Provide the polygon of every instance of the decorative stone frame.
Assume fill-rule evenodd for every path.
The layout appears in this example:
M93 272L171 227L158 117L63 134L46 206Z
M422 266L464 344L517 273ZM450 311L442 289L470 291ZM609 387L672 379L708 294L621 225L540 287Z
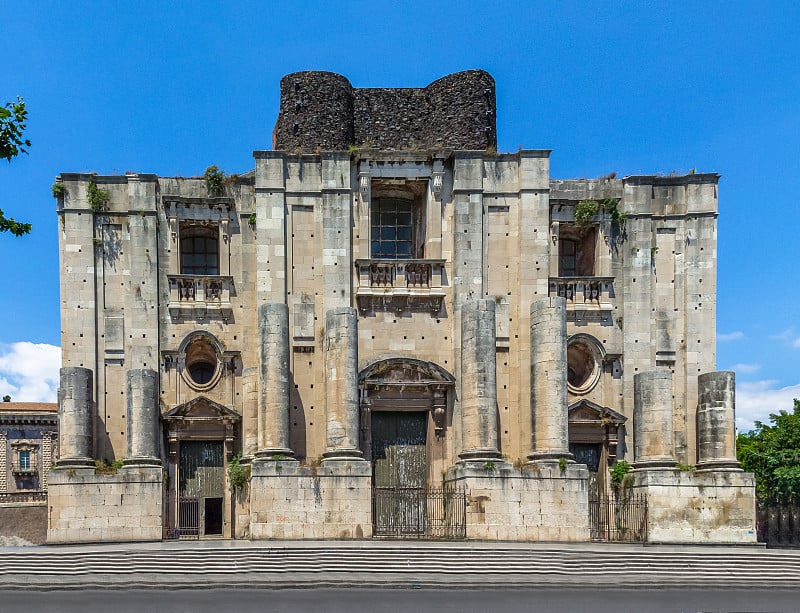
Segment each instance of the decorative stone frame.
M187 335L181 343L177 351L162 351L165 369L168 370L173 367L177 369L183 382L192 390L198 392L207 392L216 387L225 373L235 371L236 367L236 359L241 353L237 351L227 351L221 341L208 331L202 330L196 330ZM215 359L215 372L209 381L205 383L199 383L193 380L189 372L192 359L192 347L197 343L205 343L214 355ZM198 355L198 360L206 356Z
M451 419L450 410L455 378L443 368L434 363L416 359L395 357L376 360L368 365L359 372L361 443L366 458L371 457L371 414L374 410L425 411L429 413L435 436L443 437Z
M594 389L598 383L603 372L603 366L606 355L605 347L599 341L591 335L583 333L579 333L571 336L567 341L568 390L572 395L585 395ZM577 382L570 376L574 372L578 373L581 380Z

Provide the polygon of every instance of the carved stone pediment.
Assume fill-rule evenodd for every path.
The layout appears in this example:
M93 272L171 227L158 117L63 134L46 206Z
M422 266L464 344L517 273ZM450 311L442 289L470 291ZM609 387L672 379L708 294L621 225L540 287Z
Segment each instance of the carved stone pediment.
M597 404L588 400L580 400L568 406L569 423L573 424L582 423L592 423L612 425L618 426L623 424L628 420L625 416L614 410Z
M359 375L359 382L368 386L397 385L437 385L450 386L454 385L455 380L453 376L441 367L434 363L411 358L390 358L374 362L362 369Z
M210 420L237 421L241 420L241 415L235 411L204 396L199 396L191 400L175 407L162 416L165 421L206 421Z

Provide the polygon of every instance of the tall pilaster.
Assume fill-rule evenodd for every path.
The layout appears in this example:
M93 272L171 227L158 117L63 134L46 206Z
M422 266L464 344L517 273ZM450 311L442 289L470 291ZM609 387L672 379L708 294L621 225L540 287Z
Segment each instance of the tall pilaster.
M260 368L251 367L243 370L242 379L242 393L243 397L242 408L242 454L244 458L253 458L258 448L258 416L260 412L259 394Z
M127 432L127 456L125 460L125 465L160 465L159 438L159 431L160 415L158 399L158 373L151 369L132 369L127 371L126 380L126 393L127 405L126 410Z
M736 458L735 434L735 373L728 371L704 373L698 376L697 443L698 457L697 468L710 470L723 469L739 469L739 464Z
M326 311L325 326L324 354L326 382L325 392L326 424L326 450L323 455L326 460L343 459L361 459L362 453L358 447L359 443L358 433L359 425L357 311L351 307L339 307Z
M258 449L255 455L259 458L270 458L291 456L292 452L289 445L290 370L289 365L289 323L288 306L283 303L271 303L258 305L261 372L260 380L261 386L258 420Z
M672 374L668 369L638 373L634 377L634 457L636 468L663 467L675 466L674 452L673 409L673 389Z
M94 466L93 454L94 409L93 394L93 374L90 369L79 367L66 367L60 369L59 443L61 459L56 463L60 466Z
M462 450L459 456L462 460L471 461L492 459L500 457L498 446L497 386L496 381L496 349L495 304L493 300L482 299L466 302L461 309L461 363L462 393L461 402Z
M531 379L532 450L527 458L532 461L571 458L568 445L566 322L566 300L561 297L549 297L534 302L530 307Z

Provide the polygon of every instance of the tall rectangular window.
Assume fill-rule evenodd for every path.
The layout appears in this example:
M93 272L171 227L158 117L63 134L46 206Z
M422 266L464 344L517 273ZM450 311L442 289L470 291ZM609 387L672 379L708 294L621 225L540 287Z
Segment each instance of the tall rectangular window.
M29 471L31 467L31 462L30 451L24 450L19 452L19 466L21 471Z
M371 256L375 258L396 259L409 259L413 257L414 247L414 209L412 201L402 199L384 198L373 199L371 210Z
M219 275L219 249L217 237L198 234L182 237L180 242L181 252L181 274L188 275Z

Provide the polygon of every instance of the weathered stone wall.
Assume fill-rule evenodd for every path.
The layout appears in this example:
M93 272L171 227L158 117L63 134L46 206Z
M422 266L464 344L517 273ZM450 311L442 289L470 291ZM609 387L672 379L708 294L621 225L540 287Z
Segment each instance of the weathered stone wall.
M128 466L113 474L98 474L91 468L56 468L50 472L48 502L50 508L47 535L47 543L145 541L162 540L162 468L156 467Z
M47 502L22 502L18 503L0 503L0 537L16 537L36 545L46 542L47 536Z
M522 469L487 463L483 466L467 463L460 463L450 469L445 477L445 484L467 488L468 493L467 522L467 538L490 540L549 541L584 541L589 539L587 471L586 466L571 463L562 471L557 462L539 462Z
M633 492L646 496L648 504L648 541L660 543L734 543L747 544L756 542L755 517L756 506L754 476L740 471L704 471L688 472L666 469L635 470Z
M280 110L273 135L274 149L289 151L347 150L350 145L381 149L419 149L442 148L483 150L496 147L496 104L494 79L483 70L470 70L449 75L432 83L425 88L353 88L346 78L335 73L315 71L294 73L281 79L281 95Z
M371 465L364 461L335 460L318 467L304 467L293 461L257 461L253 461L250 486L251 498L250 538L255 540L264 539L308 539L331 538L339 539L368 538L372 536Z

